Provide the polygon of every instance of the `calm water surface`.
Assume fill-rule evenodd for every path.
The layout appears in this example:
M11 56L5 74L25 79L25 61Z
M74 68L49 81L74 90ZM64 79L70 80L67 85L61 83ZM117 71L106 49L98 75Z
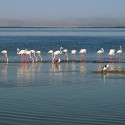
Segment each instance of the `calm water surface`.
M125 74L114 74L100 75L93 72L101 70L101 67L108 63L110 64L109 70L121 69L125 69L125 57L124 50L120 60L115 54L113 61L109 62L108 52L111 47L118 50L120 45L124 48L125 44L125 28L115 28L91 29L78 28L74 29L70 28L54 28L56 29L50 28L46 29L38 28L0 28L0 49L1 51L5 49L8 50L8 54L9 60L8 64L2 62L2 57L0 57L0 125L8 125L32 125L40 124L47 125L81 125L85 124L94 125L120 125L125 124L125 78ZM43 63L20 63L19 57L16 53L16 48L24 49L25 48L30 49L41 50L43 59ZM49 54L48 56L47 51L51 49L56 50L61 46L69 50L68 56L69 54L69 62L63 62L65 56L61 55L60 57L63 61L59 64L53 64L49 61L50 59ZM87 48L87 53L85 56L85 62L80 62L80 56L78 52L82 48ZM102 46L106 52L101 56L101 61L99 61L96 53ZM73 48L77 50L75 61L70 61L72 60L72 56L70 52Z

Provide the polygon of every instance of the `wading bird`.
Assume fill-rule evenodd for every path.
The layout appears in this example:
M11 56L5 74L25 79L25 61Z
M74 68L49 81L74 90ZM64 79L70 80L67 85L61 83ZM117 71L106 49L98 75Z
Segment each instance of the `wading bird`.
M120 45L120 49L117 51L118 57L119 59L120 57L120 56L122 53L122 47Z
M41 52L42 51L36 51L37 57L36 56L37 60L38 61L42 61Z
M64 49L63 52L65 54L65 58L67 62L68 60L68 50L66 49Z
M33 59L37 62L37 58L35 54L35 50L29 50L31 51L31 55Z
M3 60L4 62L8 62L7 50L3 50L2 52L1 50L1 54L3 55Z
M81 60L84 61L84 54L86 53L86 49L81 49L79 53L81 54Z
M51 59L53 60L53 54L54 54L53 50L49 50L48 53L49 54L51 55Z
M75 60L75 58L76 50L72 50L71 53L73 56L73 60Z
M59 54L62 54L63 49L64 48L60 47L60 50L58 50L53 53L53 57L52 61L54 64L54 60L56 62L58 62L59 61L60 63L60 59L58 57ZM55 60L56 58L56 61Z
M110 61L112 61L113 57L115 54L115 50L114 49L110 49L108 56L109 54L110 57Z
M26 50L20 50L18 47L17 49L17 54L21 55L20 56L20 60L21 62L25 62L26 60L26 56L25 58L26 52Z
M104 49L102 47L101 49L97 51L98 57L100 60L100 56L103 52L104 54Z

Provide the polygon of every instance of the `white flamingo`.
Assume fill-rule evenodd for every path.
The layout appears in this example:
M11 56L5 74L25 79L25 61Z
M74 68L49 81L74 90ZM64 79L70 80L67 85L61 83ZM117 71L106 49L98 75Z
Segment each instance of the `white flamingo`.
M110 49L109 54L108 54L110 57L110 62L115 54L115 50L114 49Z
M98 57L99 59L100 57L100 56L103 52L104 54L104 49L102 47L101 49L97 51Z
M81 54L81 58L83 62L84 60L84 54L86 53L86 49L81 49L79 53Z
M20 61L23 62L25 61L26 57L25 58L26 50L20 50L18 47L17 49L17 54L21 55L20 56Z
M30 62L31 59L33 63L34 61L34 60L31 55L31 51L29 49L29 52L26 48L26 58L27 62Z
M60 50L58 50L53 53L53 57L52 62L53 62L53 64L56 57L56 61L57 63L61 61L58 57L59 54L63 54L62 53L63 48L61 47L60 46Z
M1 52L3 56L3 60L4 62L8 62L7 50L5 50L1 51Z
M71 53L73 56L73 60L75 60L75 58L76 50L72 50Z
M65 53L66 61L68 61L68 50L66 49L64 49L63 51L64 55Z
M37 63L37 58L35 54L35 50L29 50L31 51L31 55L34 60L34 57Z
M38 57L40 58L40 62L41 60L42 62L41 51L36 51L37 57L37 62L39 60Z
M117 51L118 57L122 54L122 47L120 45L120 49Z
M51 55L52 61L53 59L53 54L54 54L53 50L49 50L48 53L49 54Z

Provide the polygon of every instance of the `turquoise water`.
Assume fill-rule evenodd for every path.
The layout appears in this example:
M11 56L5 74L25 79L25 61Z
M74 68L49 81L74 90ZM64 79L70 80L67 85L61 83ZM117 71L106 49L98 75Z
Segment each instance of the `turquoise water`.
M125 102L124 98L125 86L124 82L125 78L125 74L111 74L103 75L94 73L94 71L98 71L101 70L101 67L108 63L110 64L109 70L121 69L125 69L124 47L125 45L124 28L94 29L78 29L73 28L65 29L56 29L50 28L46 29L18 28L0 28L0 50L7 49L8 53L9 63L2 63L2 57L1 55L0 68L0 124L4 125L9 124L14 125L21 124L32 125L30 124L37 125L35 124L54 125L56 124L61 125L81 125L85 124L96 125L120 125L125 124ZM26 48L35 50L40 49L42 52L43 62L37 63L20 63L19 57L16 53L16 49L17 47L22 49ZM50 58L47 52L50 48L54 50L58 49L61 45L69 50L69 62L64 62L64 57L62 54L60 57L62 61L60 64L52 64L49 60ZM80 62L80 56L77 52L76 57L76 61L72 61L72 56L70 52L73 48L79 51L82 45L87 51L84 62ZM109 61L108 52L110 48L119 49L120 44L123 48L123 53L119 61L116 54L112 62ZM96 51L102 47L103 46L105 51L101 58L101 62L99 61L97 56Z

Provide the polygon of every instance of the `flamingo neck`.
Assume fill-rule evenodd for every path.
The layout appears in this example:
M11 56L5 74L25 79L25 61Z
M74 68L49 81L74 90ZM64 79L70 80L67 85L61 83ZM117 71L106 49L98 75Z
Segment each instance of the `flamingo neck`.
M60 54L62 54L62 48L60 48Z
M21 51L19 50L17 50L17 54L20 54L19 52Z

